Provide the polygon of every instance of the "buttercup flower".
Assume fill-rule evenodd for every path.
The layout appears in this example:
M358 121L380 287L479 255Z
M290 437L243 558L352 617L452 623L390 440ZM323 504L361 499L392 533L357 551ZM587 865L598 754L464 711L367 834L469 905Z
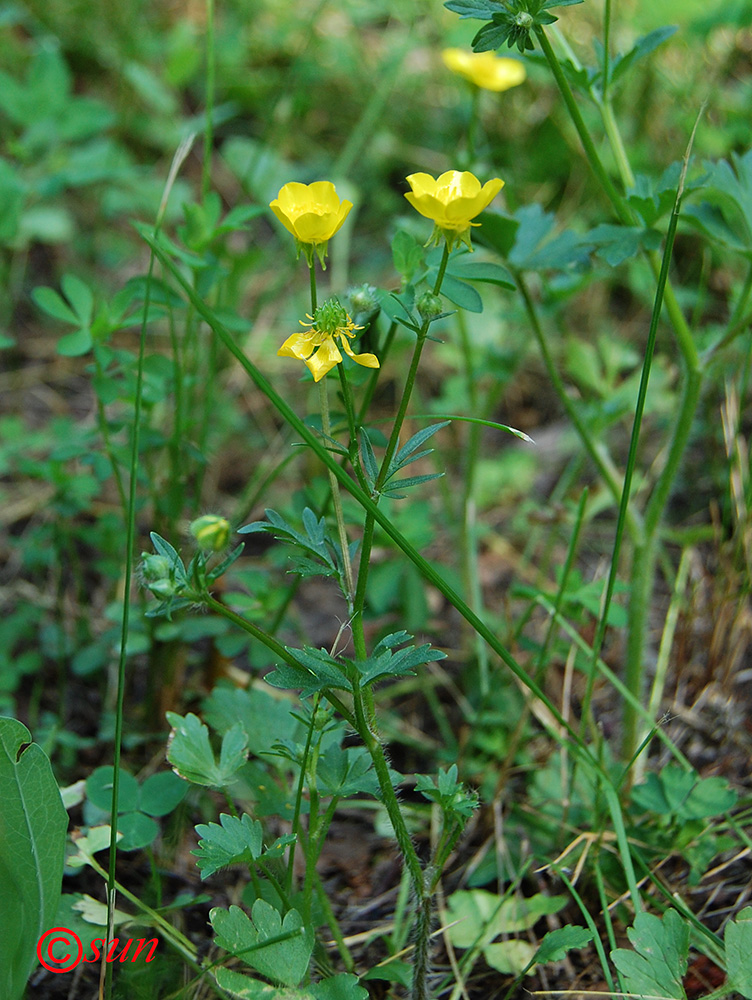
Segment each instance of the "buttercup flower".
M488 181L482 186L472 172L451 170L445 172L436 179L425 173L412 174L406 178L413 190L404 196L420 214L434 222L434 230L428 242L438 244L442 236L446 239L450 252L457 242L463 242L471 251L470 228L481 224L470 221L487 207L505 184L499 177Z
M355 325L346 311L336 298L331 298L315 311L315 316L308 315L309 322L300 321L301 325L310 328L294 334L288 338L277 352L279 356L289 356L303 360L313 375L315 381L319 382L330 370L343 360L336 342L338 338L346 354L360 365L371 368L379 368L379 360L372 353L354 354L349 342L355 335L355 331L362 328Z
M480 88L497 92L504 91L522 83L526 77L525 65L517 59L498 57L492 52L475 53L456 48L449 48L442 51L442 58L446 66L453 72L463 77Z
M333 184L327 181L318 181L308 185L297 182L289 182L281 188L276 199L270 203L270 208L290 233L295 237L298 253L303 249L311 266L314 249L324 267L328 241L340 229L353 205L349 200L340 201Z

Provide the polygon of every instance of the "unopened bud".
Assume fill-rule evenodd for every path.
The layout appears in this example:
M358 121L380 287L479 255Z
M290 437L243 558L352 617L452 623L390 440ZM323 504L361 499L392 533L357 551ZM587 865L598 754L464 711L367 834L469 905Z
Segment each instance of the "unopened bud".
M440 297L428 291L421 295L416 304L419 313L423 320L427 321L434 318L443 312L443 305Z
M230 534L230 523L222 516L207 514L193 521L190 526L190 531L203 551L218 552L227 547Z

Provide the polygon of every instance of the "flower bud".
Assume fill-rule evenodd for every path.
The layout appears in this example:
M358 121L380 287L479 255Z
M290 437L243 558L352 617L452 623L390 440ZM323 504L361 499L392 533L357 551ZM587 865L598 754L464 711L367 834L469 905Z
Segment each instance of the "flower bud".
M199 546L203 551L212 552L218 552L227 547L230 534L230 523L222 516L207 514L193 521L190 526L190 532L197 541Z
M170 561L167 557L148 553L142 553L142 558L141 569L144 581L150 586L154 582L170 578Z
M364 284L348 290L347 297L351 307L350 312L356 325L364 325L373 320L380 310L380 304L375 287L369 284Z
M426 292L421 295L416 304L418 312L424 321L429 321L439 315L444 311L442 302L440 297L427 290Z

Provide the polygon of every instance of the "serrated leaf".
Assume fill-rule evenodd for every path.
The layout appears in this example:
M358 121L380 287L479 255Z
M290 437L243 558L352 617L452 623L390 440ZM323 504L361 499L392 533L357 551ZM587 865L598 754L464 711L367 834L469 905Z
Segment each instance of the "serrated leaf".
M752 907L746 907L736 915L733 921L727 924L724 935L724 939L729 985L748 1000L752 1000L752 963L750 959L752 952Z
M361 675L361 684L370 684L384 676L406 676L414 674L414 668L429 662L445 658L446 654L426 643L418 647L408 646L394 653L391 648L412 638L407 632L401 632L386 637L375 647L372 655L365 660L353 661Z
M179 776L194 783L214 787L225 787L233 780L246 759L246 735L239 723L225 733L222 740L219 764L215 759L209 740L208 728L192 713L184 717L168 711L167 718L173 728L168 745L167 758Z
M655 250L660 247L662 240L661 234L657 230L637 227L607 224L601 224L588 232L586 239L596 246L595 255L604 260L611 266L617 266L626 260L637 255L644 249Z
M323 648L318 649L311 647L305 647L301 649L286 647L288 653L300 664L327 686L350 691L352 686L344 673L341 664L329 654L327 650Z
M515 242L508 258L511 263L524 270L565 269L586 263L592 246L571 231L565 231L552 237L555 220L553 214L545 213L538 203L520 208L514 215L519 223L515 238Z
M306 974L313 947L312 935L304 928L302 919L297 910L291 909L282 920L278 911L263 899L256 899L252 909L252 920L237 906L231 906L229 910L215 908L210 911L210 921L215 931L217 943L226 950L240 958L248 965L271 980L286 986L296 986ZM284 936L286 940L278 940L268 944L264 943Z
M324 795L346 797L362 792L373 793L378 790L378 780L372 766L371 759L365 747L356 747L344 749L336 745L330 747L320 755L316 773L319 790Z
M291 704L286 700L280 699L259 688L244 690L233 687L216 686L204 704L204 718L219 733L225 732L238 723L242 725L246 733L250 752L256 756L269 748L275 740L285 739L296 740L300 733L300 722L294 717Z
M616 949L611 952L611 958L624 979L626 991L638 996L657 996L680 1000L687 1000L682 981L687 969L687 958L689 946L689 923L680 916L676 910L668 909L662 918L643 912L635 917L634 924L627 933L635 951Z
M582 949L593 939L593 932L587 928L573 925L566 925L547 932L538 948L535 957L536 963L541 965L553 962L562 961L570 949Z
M206 879L219 870L232 864L244 863L249 864L258 859L263 851L263 830L260 822L253 820L247 813L238 818L222 813L219 818L221 823L198 824L195 829L199 837L198 848L190 852L196 856L202 880Z

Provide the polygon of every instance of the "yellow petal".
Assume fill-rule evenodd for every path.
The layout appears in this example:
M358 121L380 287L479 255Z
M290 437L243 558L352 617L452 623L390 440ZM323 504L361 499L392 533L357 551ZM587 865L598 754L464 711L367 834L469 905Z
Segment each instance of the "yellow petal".
M308 185L297 182L290 182L281 188L277 198L270 203L270 207L280 221L301 243L316 244L325 243L339 230L352 207L352 203L346 200L341 202L332 183L327 181L318 181Z
M345 351L352 360L363 366L371 368L379 368L380 364L375 355L371 353L355 354L346 336L341 335L341 341Z
M405 194L406 198L420 214L434 221L439 228L459 232L467 229L471 224L471 220L488 206L503 185L502 179L496 178L481 187L480 182L471 172L451 170L443 173L435 180L428 174L414 174L406 178L414 190Z
M313 337L310 331L307 332L295 333L286 340L277 352L278 356L287 356L296 358L302 360L309 358L314 349Z
M323 343L312 357L305 361L314 378L315 383L319 381L333 368L343 360L340 352L332 337L328 337Z
M468 52L461 49L448 49L442 52L443 61L449 69L481 88L497 92L506 90L523 82L526 77L525 65L519 60L505 57L498 57L492 52L478 53Z

